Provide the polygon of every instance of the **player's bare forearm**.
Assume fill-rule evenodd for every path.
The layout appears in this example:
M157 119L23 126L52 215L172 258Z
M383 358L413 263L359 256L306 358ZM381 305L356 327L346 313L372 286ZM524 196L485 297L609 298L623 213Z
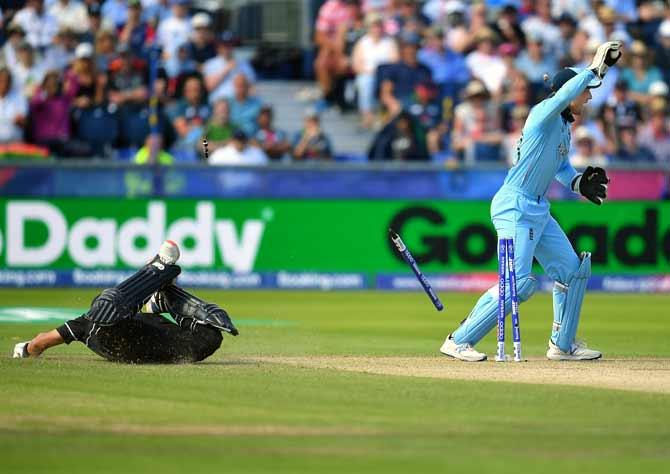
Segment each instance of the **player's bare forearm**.
M40 333L31 340L27 346L27 350L30 356L36 357L40 355L45 351L50 348L64 343L64 340L57 330L54 329L44 333Z

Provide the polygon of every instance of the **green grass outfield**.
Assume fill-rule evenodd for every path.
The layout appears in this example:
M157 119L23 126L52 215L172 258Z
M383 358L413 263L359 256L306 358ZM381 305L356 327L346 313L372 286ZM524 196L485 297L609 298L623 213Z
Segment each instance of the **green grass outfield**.
M465 364L436 356L444 337L466 315L477 295L443 294L446 310L438 314L423 294L368 292L202 292L198 294L227 308L241 331L239 338L225 337L222 349L204 364L175 366L128 366L105 362L77 343L56 348L40 359L10 360L12 345L58 323L0 323L0 384L0 472L90 473L205 472L246 473L434 473L438 472L517 473L571 472L588 473L670 473L670 390L653 392L605 389L596 387L451 379L447 377L413 377L411 361L402 375L384 375L363 369L352 371L337 368L309 367L283 362L293 357L328 361L330 356L351 356L352 363L399 356L444 365L444 369L532 372L541 362L551 324L551 300L549 294L539 294L521 307L521 331L527 364ZM670 359L670 295L620 295L588 294L579 335L604 352L608 359ZM0 290L0 306L84 308L95 294L93 290ZM547 367L578 374L607 367L602 361L584 365L559 363ZM491 333L479 348L493 355L495 342Z

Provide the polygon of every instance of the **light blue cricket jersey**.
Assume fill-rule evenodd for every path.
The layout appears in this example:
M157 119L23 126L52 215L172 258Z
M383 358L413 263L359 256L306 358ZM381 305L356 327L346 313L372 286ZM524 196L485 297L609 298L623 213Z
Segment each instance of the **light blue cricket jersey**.
M570 164L568 155L570 148L570 124L561 116L561 112L569 105L572 100L581 94L596 76L591 70L585 69L564 84L555 95L542 101L532 109L522 131L517 147L516 163L508 172L501 191L516 191L537 198L538 203L545 195L554 178L570 189L572 181L578 173Z

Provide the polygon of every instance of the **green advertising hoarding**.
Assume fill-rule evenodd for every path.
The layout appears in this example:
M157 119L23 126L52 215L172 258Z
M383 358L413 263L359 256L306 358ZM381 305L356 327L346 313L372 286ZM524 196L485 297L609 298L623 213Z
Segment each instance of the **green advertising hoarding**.
M313 271L326 272L395 272L407 269L389 244L387 233L389 225L399 232L426 272L495 271L495 234L489 218L489 202L314 200L126 200L73 198L46 200L0 199L0 268L46 268L50 269L97 268L124 269L142 265L164 238L172 238L182 245L181 265L189 269L225 270L235 272ZM552 205L552 213L580 249L593 251L594 273L670 273L670 202L609 202L600 207L584 202L557 202Z

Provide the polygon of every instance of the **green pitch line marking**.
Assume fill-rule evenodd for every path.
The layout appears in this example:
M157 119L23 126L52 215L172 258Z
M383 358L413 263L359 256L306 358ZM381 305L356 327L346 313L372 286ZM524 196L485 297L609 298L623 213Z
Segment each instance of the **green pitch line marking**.
M88 310L84 308L43 307L0 307L0 323L60 323L64 321L78 317ZM256 318L235 318L234 321L237 326L288 326L295 325L298 323L291 321Z

